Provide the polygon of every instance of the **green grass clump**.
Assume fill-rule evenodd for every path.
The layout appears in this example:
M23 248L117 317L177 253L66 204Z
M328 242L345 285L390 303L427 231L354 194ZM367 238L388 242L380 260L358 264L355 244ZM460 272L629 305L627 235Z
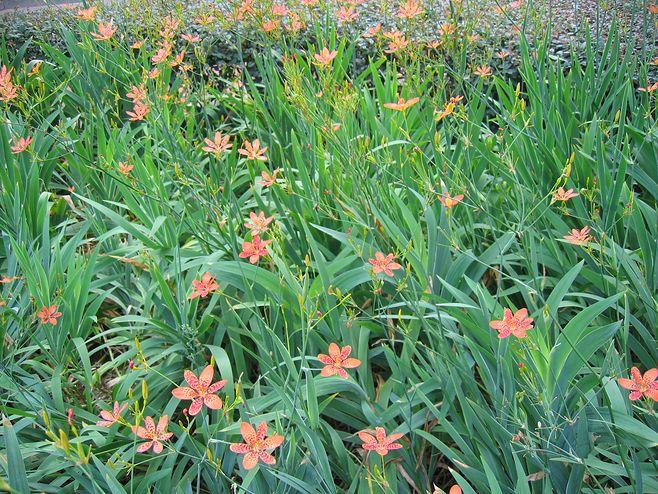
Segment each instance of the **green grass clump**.
M194 493L444 493L490 493L658 492L655 370L658 360L658 167L657 87L646 76L649 68L621 49L614 31L604 46L587 45L587 62L567 69L551 57L546 41L520 38L519 83L500 75L459 33L444 25L436 43L413 40L413 17L400 32L375 33L377 46L363 71L355 61L359 40L338 33L332 18L319 23L305 50L270 32L257 39L256 67L240 67L233 74L211 70L205 40L185 39L173 14L137 45L120 38L109 21L82 20L72 29L62 27L63 50L44 43L42 61L25 59L26 48L0 51L0 288L1 486L11 492Z

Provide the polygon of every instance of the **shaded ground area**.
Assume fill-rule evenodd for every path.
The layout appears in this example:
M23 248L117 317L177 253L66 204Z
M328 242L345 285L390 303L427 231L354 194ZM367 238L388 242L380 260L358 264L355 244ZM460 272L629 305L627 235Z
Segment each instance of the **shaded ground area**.
M75 0L0 0L0 11L20 9L30 9L42 7L49 7L77 3Z

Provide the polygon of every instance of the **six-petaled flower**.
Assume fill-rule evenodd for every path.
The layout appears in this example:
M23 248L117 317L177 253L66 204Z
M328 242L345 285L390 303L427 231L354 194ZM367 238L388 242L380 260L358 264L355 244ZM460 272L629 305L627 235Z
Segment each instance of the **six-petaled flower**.
M232 147L232 143L230 143L230 135L224 135L219 132L215 132L213 139L205 138L204 141L206 145L203 148L204 151L214 154L217 156L221 155L223 152L227 151Z
M245 443L234 443L230 445L230 450L235 453L244 455L242 463L244 468L248 470L254 468L258 464L259 460L268 465L274 465L277 461L270 453L270 451L280 446L284 442L284 437L278 434L267 436L267 424L263 421L258 427L256 431L251 424L242 421L240 431Z
M257 184L266 188L270 187L276 183L277 176L281 170L277 168L271 175L268 171L261 172L261 179L257 180Z
M205 272L200 280L192 280L193 291L187 299L192 300L196 298L204 298L214 291L220 288L216 281L216 278L209 273Z
M400 449L404 446L396 442L400 438L405 434L399 433L392 434L387 436L384 427L376 427L375 430L364 430L359 432L358 435L363 443L362 448L367 451L373 451L382 456L385 456L390 451Z
M392 252L385 256L382 252L375 252L375 258L369 259L368 262L372 265L372 269L375 274L383 273L389 277L393 277L394 275L393 271L401 269L402 267L400 264L394 261L395 258Z
M9 148L13 154L17 154L25 151L29 147L33 140L29 135L28 137L22 137L18 138L14 144Z
M579 194L572 188L565 190L564 187L559 187L553 194L553 201L560 201L565 202L572 198L577 197Z
M502 339L513 335L518 338L526 338L526 331L527 331L533 328L533 318L527 317L528 313L526 308L519 309L514 314L509 308L505 308L504 312L504 316L502 320L494 320L490 322L489 326L493 329L499 332L498 337Z
M113 407L112 411L105 410L101 410L100 414L101 420L96 423L97 426L104 427L109 427L121 420L121 414L129 404L125 404L120 407L119 402L115 401Z
M438 200L448 209L452 208L456 205L463 200L464 196L463 194L458 194L453 196L448 192L446 192L441 195L437 196Z
M259 235L266 232L268 229L268 225L274 220L274 216L265 217L265 213L261 211L257 216L254 212L250 212L249 221L245 222L244 226L249 229L252 235Z
M167 440L173 436L173 433L166 431L169 419L168 415L164 415L158 420L157 427L151 415L146 417L144 427L140 426L133 429L135 433L139 438L147 440L137 447L137 452L146 452L152 447L154 453L158 454L162 452L164 448L163 442Z
M267 146L261 147L259 139L256 139L252 142L248 141L244 141L243 147L238 150L238 154L245 156L249 160L263 161L267 161L265 154L269 148Z
M580 230L576 229L572 229L570 234L563 236L564 240L571 244L575 245L584 246L588 244L591 240L589 227L585 226Z
M222 409L223 403L220 397L215 394L226 385L227 381L223 380L212 383L214 373L214 369L212 365L206 366L198 377L190 370L184 370L184 378L190 387L179 387L172 390L172 395L181 400L193 400L188 411L191 416L197 415L201 410L204 405L213 410Z
M397 111L405 111L419 102L420 98L416 97L406 100L403 98L399 97L397 102L391 103L385 103L383 106L388 109L391 109Z
M251 242L247 241L242 242L242 250L239 254L239 258L248 258L251 264L257 264L261 256L266 256L268 253L267 246L272 240L262 240L259 235L255 235Z
M118 28L110 21L109 23L99 23L97 27L97 32L91 33L91 36L98 41L106 41L111 39Z
M343 378L348 378L348 374L345 369L357 368L361 363L361 361L357 359L348 357L351 353L352 349L350 345L341 348L335 343L330 343L328 350L328 355L324 354L319 354L317 357L319 361L325 365L321 371L321 376L328 377L338 375Z
M39 312L38 311L37 316L41 321L41 325L50 324L54 326L57 325L57 319L62 316L62 313L58 311L56 305L52 305L48 307L43 306Z
M336 56L339 53L335 50L330 51L325 47L319 53L313 54L317 65L325 66L329 65Z
M658 401L658 368L653 368L646 371L643 375L637 367L631 367L631 379L625 378L618 378L618 384L623 388L631 391L629 399L633 401L637 400L644 396L655 401Z

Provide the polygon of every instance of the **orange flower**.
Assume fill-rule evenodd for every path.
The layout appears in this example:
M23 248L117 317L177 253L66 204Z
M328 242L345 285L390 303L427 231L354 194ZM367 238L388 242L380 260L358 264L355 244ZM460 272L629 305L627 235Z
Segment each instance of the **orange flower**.
M183 50L174 56L173 60L170 61L169 64L171 67L175 67L181 65L181 70L186 70L187 64L183 65L185 55L187 50ZM181 91L185 88L181 88L183 87L179 88L179 92L183 92Z
M528 312L526 308L520 309L514 315L510 309L506 308L504 311L504 316L503 320L497 320L489 322L489 326L493 329L499 331L498 338L503 339L512 335L518 338L526 338L526 331L533 329L533 318L527 317Z
M439 29L439 33L443 36L449 36L455 33L456 31L456 25L452 23L445 23L441 25Z
M262 179L257 182L258 185L268 188L276 183L276 178L281 169L276 168L272 174L270 174L266 171L261 172Z
M654 14L658 14L658 4L653 4L653 3L648 5L648 9L650 13Z
M436 121L439 121L448 116L454 113L455 109L457 105L463 98L463 96L459 95L458 96L452 97L444 105L442 110L437 112L437 116L435 118Z
M382 252L376 252L374 259L369 259L369 263L373 266L373 270L374 274L383 273L392 278L394 275L393 271L398 270L402 268L402 266L396 262L394 262L394 255L391 253L385 256Z
M95 4L90 7L85 9L81 9L77 10L76 14L75 14L78 19L85 21L94 21L95 19L98 8Z
M314 58L316 59L316 65L326 66L330 65L332 61L337 55L338 51L334 50L330 51L325 47L318 53L314 54Z
M463 491L462 490L458 485L453 485L450 489L448 494L462 494Z
M392 54L405 49L408 46L409 42L404 34L397 31L396 32L388 33L385 36L389 39L389 43L388 48L384 51L387 53Z
M174 19L171 15L167 15L164 19L162 28L159 33L162 38L166 39L170 39L174 38L180 24L180 20Z
M619 385L623 388L631 391L629 399L633 401L640 399L643 395L648 398L658 401L658 368L654 368L647 370L643 376L637 367L631 367L631 373L632 379L620 378L618 380Z
M492 68L485 65L481 65L483 66L479 66L474 70L474 74L482 78L486 78L492 75L494 73L493 72Z
M325 365L321 371L321 376L328 377L336 375L346 379L348 378L348 374L345 369L355 368L361 365L361 361L354 358L349 358L352 348L348 345L342 348L341 348L335 343L330 343L328 350L328 355L322 354L318 354L317 358Z
M243 148L238 149L238 153L244 156L250 160L267 161L265 154L268 149L268 147L261 148L259 139L256 139L252 142L248 141L244 141Z
M376 427L374 431L366 429L358 433L359 438L363 441L363 449L367 451L374 451L384 457L389 451L394 450L401 449L402 445L396 442L399 439L404 436L404 434L398 433L387 436L384 427Z
M652 84L648 84L646 87L642 87L638 88L638 91L643 92L652 93L657 90L658 90L658 82L656 82Z
M446 192L442 195L438 195L437 197L440 202L448 209L452 208L456 205L463 200L464 196L463 194L458 194L453 197L449 192Z
M162 452L164 447L163 443L174 435L170 432L165 432L169 421L168 415L163 415L158 421L157 428L155 425L153 418L149 416L146 417L145 422L145 427L140 426L133 429L137 436L142 439L148 440L137 447L137 452L141 453L146 451L152 447L154 453L158 454Z
M250 230L251 235L259 235L266 232L268 229L268 225L274 220L274 216L265 217L265 213L261 211L257 216L254 212L250 212L249 219L251 220L244 223L244 226Z
M131 99L133 103L144 102L147 98L147 93L144 82L138 86L132 86L130 91L126 95L127 98Z
M131 117L129 121L143 121L150 111L148 104L141 102L136 102L133 107L132 111L126 111L127 115Z
M14 85L12 81L12 74L13 69L8 69L4 64L0 69L0 101L4 101L7 102L17 97L18 91L18 86Z
M192 280L193 291L192 293L188 298L190 301L198 297L203 298L207 296L212 292L220 288L215 279L210 273L207 272L203 275L201 280Z
M57 325L57 319L62 316L62 313L57 311L57 306L55 305L48 306L50 307L43 306L37 314L37 318L41 319L41 325L50 324L54 326Z
M286 5L284 4L274 4L276 5L272 5L272 7L271 11L273 15L282 17L287 15L288 11Z
M25 151L29 147L33 140L32 137L29 136L25 138L23 137L18 138L16 142L10 149L13 154L17 154Z
M268 33L269 33L276 30L280 27L281 23L281 19L274 19L272 20L268 20L262 23L261 27L263 32Z
M118 402L115 400L112 412L105 410L101 410L100 415L103 420L98 421L95 425L102 427L110 427L115 423L121 420L121 414L129 404L125 404L120 407Z
M292 11L289 17L290 19L287 28L288 31L294 33L298 32L304 29L305 25L298 15Z
M503 60L510 56L511 54L511 52L507 50L501 50L496 53L496 55L499 59Z
M242 421L240 431L245 443L234 443L230 445L230 450L235 453L244 455L242 463L245 469L249 470L254 468L258 464L259 460L268 465L274 465L277 461L268 451L279 447L284 442L284 437L275 433L268 437L267 434L267 424L263 421L258 427L256 431L252 425Z
M190 370L184 370L184 378L190 387L179 387L172 390L172 395L181 400L193 400L188 411L191 416L197 415L201 410L204 404L209 408L215 410L221 409L223 405L221 398L215 394L226 385L227 380L221 380L211 384L214 373L214 369L212 365L207 365L198 377Z
M418 103L420 99L417 97L406 100L400 97L396 103L385 103L383 106L388 109L399 111L405 111L409 108Z
M559 187L553 194L553 201L561 201L565 202L574 197L578 196L579 194L574 192L573 187L565 191L564 187Z
M20 279L20 277L16 276L9 277L5 275L1 278L0 279L0 284L4 284L11 283L15 281Z
M91 36L98 41L106 41L111 39L116 31L117 27L113 25L112 20L108 23L99 23L97 29L97 33L91 33Z
M364 38L373 38L377 36L380 31L381 31L382 27L381 23L377 23L376 25L369 28L366 31L363 35Z
M586 226L580 230L572 229L570 234L563 236L564 240L571 244L583 246L588 244L592 240L589 234L590 230L589 227Z
M230 143L231 135L224 135L219 132L215 132L213 140L207 138L203 139L206 145L202 149L207 152L212 153L218 156L232 147L232 143Z
M404 19L411 19L418 16L423 14L425 12L421 7L419 2L415 0L406 0L406 2L399 7L397 14L398 17Z
M126 176L130 174L134 167L132 164L123 162L118 162L118 164L119 172Z
M347 6L343 5L345 6L341 6L336 15L338 19L344 23L348 23L352 22L357 19L359 15L353 6Z
M268 240L262 241L259 235L255 235L251 242L246 241L242 242L242 251L239 255L240 258L248 258L250 263L254 264L258 263L260 257L268 254L267 246L272 240Z
M201 41L201 39L198 35L188 34L182 34L181 37L184 40L190 43L196 43L200 41Z

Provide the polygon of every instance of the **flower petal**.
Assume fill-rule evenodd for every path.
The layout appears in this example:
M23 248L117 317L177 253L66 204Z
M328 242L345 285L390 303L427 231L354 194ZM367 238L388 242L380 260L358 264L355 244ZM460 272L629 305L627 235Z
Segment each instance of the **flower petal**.
M192 416L196 416L201 410L203 406L204 401L203 399L199 397L194 400L191 404L188 410L188 413Z
M153 441L149 441L147 442L142 443L137 447L136 451L139 453L145 452L146 451L151 448L152 444L153 446Z
M658 368L653 368L648 370L644 373L644 374L643 378L645 382L650 383L655 382L658 377Z
M248 423L243 421L241 424L240 429L241 434L246 443L250 445L254 443L257 439L256 432L252 425Z
M228 381L226 380L220 380L211 385L208 389L207 392L213 394L217 393L220 390L226 385Z
M334 360L336 360L340 358L340 352L341 354L340 348L337 344L333 342L329 344L328 351L330 357Z
M260 451L259 456L260 460L264 463L269 465L273 465L276 463L276 459L270 454L264 451Z
M243 464L244 468L248 470L253 469L257 465L259 457L257 453L250 451L250 452L246 453L244 457L243 458Z
M358 431L358 435L361 440L366 444L372 444L376 443L376 439L370 433L363 431L359 432Z
M347 359L349 356L352 350L352 347L349 345L347 345L341 349L340 354L340 359L343 360Z
M256 432L256 433L258 440L264 440L267 436L267 423L265 422L261 422L258 426Z
M153 449L154 453L158 454L162 452L163 450L163 443L157 440L154 440L153 443Z
M265 448L268 449L274 449L280 446L284 441L284 436L277 434L273 434L273 435L269 437L264 440Z
M625 378L618 378L618 384L623 388L629 390L637 390L637 386L635 382L633 380Z
M360 366L362 362L358 359L354 358L348 358L342 362L342 366L345 368L355 368Z
M199 381L197 377L193 372L189 370L185 370L184 373L184 377L189 386L195 389L199 387Z
M177 398L181 400L193 400L198 396L198 392L192 388L188 387L179 387L172 390L172 395Z
M223 405L223 403L220 397L214 394L207 394L204 398L204 402L207 407L214 410L221 409Z
M162 433L166 430L168 423L169 419L168 415L164 415L159 419L157 427L157 431L160 435Z
M214 374L214 370L213 366L209 365L204 368L199 377L200 385L204 388L208 388L212 381Z
M232 452L239 454L245 454L251 451L251 447L247 444L243 443L231 443L229 447Z
M332 365L328 365L324 367L323 367L321 371L320 375L324 377L330 377L335 375L336 373L336 368Z

